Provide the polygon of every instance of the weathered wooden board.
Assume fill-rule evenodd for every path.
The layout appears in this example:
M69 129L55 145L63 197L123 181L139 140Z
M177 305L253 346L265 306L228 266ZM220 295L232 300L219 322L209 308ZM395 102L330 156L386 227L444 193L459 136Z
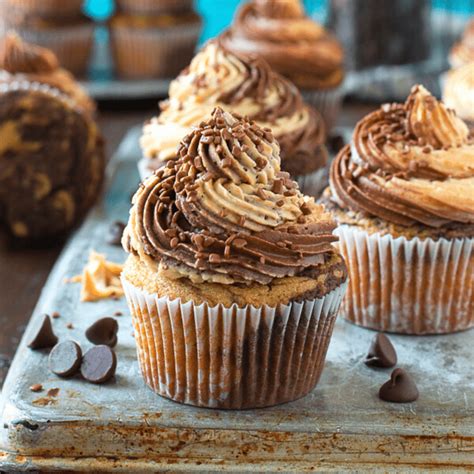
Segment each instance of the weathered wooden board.
M80 272L91 248L104 253L112 260L121 261L126 257L121 249L105 243L105 234L110 221L127 219L131 192L137 187L137 131L133 131L121 148L112 165L112 174L106 195L68 244L49 278L6 380L0 410L0 470L57 469L130 472L148 470L161 471L196 470L261 471L371 469L408 471L423 468L456 471L474 470L474 331L435 337L392 336L399 355L399 365L413 373L421 393L418 402L405 405L387 404L377 398L378 387L389 377L390 370L369 370L362 361L374 333L338 320L321 381L311 395L293 403L272 408L239 412L208 410L179 405L159 397L146 388L138 372L130 317L124 300L93 303L79 303L79 286L64 283L64 279ZM48 372L46 354L27 349L26 342L31 336L33 324L43 312L60 311L61 318L54 320L54 328L61 339L74 338L87 348L84 329L99 317L122 311L117 350L119 361L116 380L103 386L94 386L78 379L62 380ZM33 393L28 388L35 383L42 383L46 390L41 393ZM50 388L60 388L57 397L47 396Z

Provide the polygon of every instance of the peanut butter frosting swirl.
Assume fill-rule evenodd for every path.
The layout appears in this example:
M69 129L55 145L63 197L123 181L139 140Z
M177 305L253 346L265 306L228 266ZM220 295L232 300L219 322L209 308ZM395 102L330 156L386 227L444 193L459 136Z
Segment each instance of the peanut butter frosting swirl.
M301 88L330 88L339 85L343 78L343 51L340 42L320 25L305 15L304 10L299 0L253 0L243 5L238 12L231 28L222 35L223 42L230 50L242 53L257 53L266 59L274 69L291 80Z
M355 128L352 142L341 151L331 166L330 182L333 198L340 207L378 217L390 222L406 226L421 224L436 228L445 226L474 223L474 146L465 123L421 86L415 86L405 104L386 104L360 121Z
M216 108L208 121L202 123L183 139L179 148L179 158L168 162L145 181L134 197L128 225L124 234L123 243L125 249L138 255L142 261L174 278L186 277L197 282L208 281L226 284L238 283L249 284L253 282L267 284L276 278L299 275L320 265L333 250L331 243L337 239L331 234L336 225L328 213L311 198L302 195L297 186L280 167L279 146L269 128L261 128L254 122Z
M447 106L455 110L458 116L474 125L474 57L473 61L448 72L444 86L443 95L443 99Z
M452 67L455 68L462 66L466 64L474 62L474 18L468 22L463 34L461 40L454 44L450 52L449 61Z
M255 56L244 56L231 53L215 41L208 44L193 60L188 68L170 84L169 100L161 104L162 114L145 125L141 145L145 156L159 163L176 157L176 150L181 138L208 116L217 105L226 110L249 117L261 126L271 128L281 146L283 166L285 169L285 161L296 157L315 161L312 171L326 164L317 162L315 158L321 150L324 150L325 130L321 116L312 108L304 103L300 94L294 85L273 71L265 61Z
M54 88L67 95L76 102L76 105L88 113L93 113L95 110L95 104L73 77L70 73L60 67L58 60L54 53L46 48L27 43L20 38L14 33L7 33L0 43L0 84L9 84L21 81L33 82L47 85Z

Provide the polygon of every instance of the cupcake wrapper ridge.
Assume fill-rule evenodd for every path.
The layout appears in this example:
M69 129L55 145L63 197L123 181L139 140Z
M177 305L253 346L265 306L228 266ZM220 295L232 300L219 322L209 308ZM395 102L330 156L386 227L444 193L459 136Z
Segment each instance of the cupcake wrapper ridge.
M305 101L316 109L322 116L326 125L327 132L330 132L337 122L337 118L341 107L344 91L343 86L341 85L336 88L325 90L310 90L306 89L300 90Z
M196 305L192 302L182 303L179 299L171 300L151 295L136 287L122 277L123 288L132 314L140 368L146 383L157 393L178 402L209 408L240 409L270 406L298 399L311 391L319 380L339 307L347 284L342 285L320 299L283 305L273 308L266 306L259 308L248 306L240 308L234 305L228 309L221 305L210 307L206 304Z
M328 166L325 167L311 173L304 175L295 176L293 179L298 183L299 187L303 194L315 197L319 197L328 184Z
M341 315L346 319L358 325L376 330L408 334L443 334L467 329L474 326L474 238L432 240L416 238L408 240L404 237L395 238L389 235L370 234L351 225L342 225L335 231L339 238L340 249L346 261L349 272L349 287L341 308Z

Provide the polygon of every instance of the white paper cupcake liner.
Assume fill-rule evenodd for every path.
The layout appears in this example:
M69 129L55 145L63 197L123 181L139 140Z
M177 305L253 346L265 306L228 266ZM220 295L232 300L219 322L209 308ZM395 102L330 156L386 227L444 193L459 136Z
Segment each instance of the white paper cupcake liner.
M121 77L133 79L138 78L169 78L174 77L191 61L201 30L201 24L191 24L159 29L155 28L111 27L111 42L116 71Z
M260 308L249 306L239 308L236 304L229 308L219 305L211 307L206 304L197 305L151 295L134 286L122 277L123 288L132 314L140 368L146 383L157 393L178 402L209 408L242 409L269 406L298 399L312 390L320 378L338 310L347 284L343 284L322 298L275 307L264 306Z
M310 174L297 176L292 178L298 183L300 189L303 193L303 194L315 197L319 197L323 190L327 187L328 183L328 167L324 167Z
M306 89L300 90L305 101L319 111L325 121L327 132L331 130L337 122L337 118L341 107L344 91L343 86L341 85L336 88L325 90L312 90Z
M354 226L342 225L335 231L339 238L340 249L346 261L349 273L349 287L341 309L341 315L348 320L361 326L381 331L411 334L435 334L448 333L467 329L474 326L474 238L450 239L442 238L438 240L414 238L409 240L404 237L395 238L389 235L371 234Z

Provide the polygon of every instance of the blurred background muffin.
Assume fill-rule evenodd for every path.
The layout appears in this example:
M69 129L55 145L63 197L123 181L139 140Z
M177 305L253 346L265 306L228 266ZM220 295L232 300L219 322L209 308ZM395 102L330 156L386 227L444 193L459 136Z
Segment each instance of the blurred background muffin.
M259 54L278 72L292 81L301 91L306 100L316 107L323 117L329 129L335 122L342 95L340 87L344 76L343 60L344 56L342 47L338 40L323 27L307 16L300 0L255 0L244 3L237 12L232 25L222 35L222 42L231 51L248 54Z
M110 21L111 46L115 63L116 74L124 78L165 78L175 76L191 59L194 53L201 30L201 21L199 16L193 11L191 2L175 2L168 1L164 2L148 0L135 3L130 1L123 1L118 3L118 11ZM181 8L177 9L179 3Z
M105 160L102 137L92 117L93 103L87 99L82 90L72 82L72 77L58 69L57 59L51 51L22 43L16 36L6 36L0 46L0 222L14 238L29 239L41 239L62 235L76 223L94 203L100 191L104 173Z
M0 10L3 26L3 31L14 30L26 41L48 48L56 54L62 66L76 75L81 76L86 74L92 49L94 36L94 22L82 13L82 0L69 0L65 1L55 0L38 1L30 0L2 0Z

